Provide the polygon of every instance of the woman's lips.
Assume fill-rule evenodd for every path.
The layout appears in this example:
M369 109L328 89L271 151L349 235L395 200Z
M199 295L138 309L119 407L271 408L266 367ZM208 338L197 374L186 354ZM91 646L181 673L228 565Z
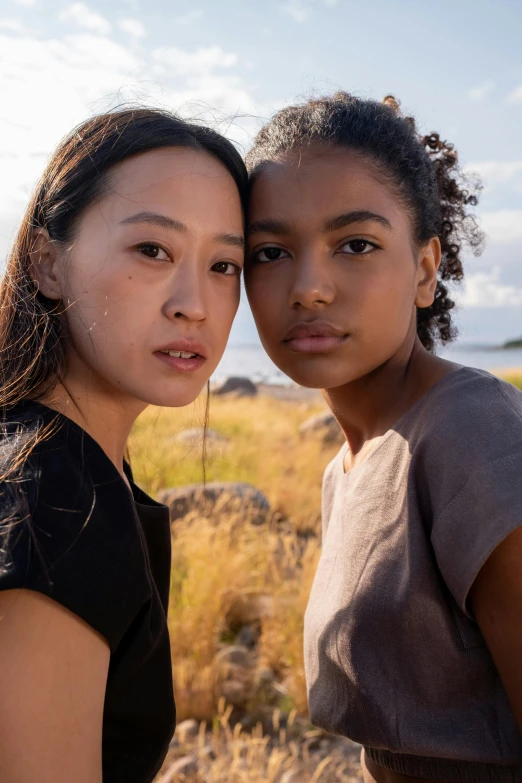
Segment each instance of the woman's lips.
M294 352L311 353L326 353L335 349L347 339L348 335L333 325L324 322L298 323L288 331L285 337L282 341L286 348Z
M183 372L193 372L199 369L206 361L206 355L207 351L201 342L190 338L180 338L154 351L154 355L164 363L175 370Z
M206 361L206 359L202 356L198 355L191 358L185 358L173 356L157 351L153 355L175 370L183 372L193 372L201 368Z
M284 341L286 347L293 352L312 353L326 353L336 348L345 341L346 337L326 337L316 336L305 338L296 338Z

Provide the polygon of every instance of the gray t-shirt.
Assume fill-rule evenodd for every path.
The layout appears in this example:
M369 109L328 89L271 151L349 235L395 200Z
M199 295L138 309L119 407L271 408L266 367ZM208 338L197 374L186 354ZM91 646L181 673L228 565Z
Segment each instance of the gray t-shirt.
M522 393L484 371L461 367L444 377L381 438L367 458L347 474L343 469L346 444L326 470L323 487L323 547L305 618L305 664L312 723L361 743L374 761L399 773L431 779L483 783L522 782L522 739L498 674L467 602L468 592L486 558L507 535L522 524Z

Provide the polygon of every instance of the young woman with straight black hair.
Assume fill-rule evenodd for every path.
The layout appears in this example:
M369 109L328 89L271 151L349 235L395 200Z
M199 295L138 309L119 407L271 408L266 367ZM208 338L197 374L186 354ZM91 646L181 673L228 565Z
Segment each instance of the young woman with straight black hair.
M59 145L35 190L11 252L0 290L0 781L10 783L150 783L161 766L174 730L175 716L167 619L170 566L170 528L167 508L147 497L134 483L123 453L135 417L149 404L180 407L195 400L221 358L238 304L243 260L243 211L247 183L246 168L233 145L213 130L186 122L166 112L144 108L111 112L85 121Z
M453 338L448 282L462 280L462 245L478 250L482 237L470 210L478 199L461 177L455 149L436 134L418 135L413 119L402 115L396 101L389 96L382 104L340 93L281 110L260 132L247 161L252 176L245 285L263 344L277 366L302 386L321 388L346 437L346 443L326 471L323 486L323 548L305 619L305 659L311 719L317 725L363 744L363 773L367 782L518 783L522 780L522 393L486 372L460 366L435 356L434 347Z

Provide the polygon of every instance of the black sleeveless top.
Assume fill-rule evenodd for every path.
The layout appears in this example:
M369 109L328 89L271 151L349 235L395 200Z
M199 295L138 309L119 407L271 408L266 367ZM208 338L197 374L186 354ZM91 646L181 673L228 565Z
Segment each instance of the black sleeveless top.
M79 616L108 641L111 650L103 719L103 783L151 783L164 759L176 725L169 638L166 619L170 576L170 530L168 508L154 501L132 483L133 498L116 468L97 443L79 425L38 403L27 401L13 408L3 420L0 441L0 472L19 452L37 428L52 426L52 433L32 451L24 466L21 483L0 482L0 589L25 588L45 594Z

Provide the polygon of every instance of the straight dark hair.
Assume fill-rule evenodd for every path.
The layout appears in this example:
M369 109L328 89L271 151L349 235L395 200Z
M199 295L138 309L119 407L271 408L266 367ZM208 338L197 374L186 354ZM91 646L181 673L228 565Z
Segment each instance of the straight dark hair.
M52 156L32 196L7 261L6 270L0 288L0 407L3 411L25 398L44 395L63 376L66 368L66 333L63 303L47 299L37 291L30 274L33 233L36 228L46 228L52 241L63 243L72 241L80 217L84 210L102 197L110 185L110 170L116 164L138 154L166 147L183 147L206 152L219 160L235 180L244 209L247 195L247 174L242 158L231 142L210 128L185 121L166 111L147 108L118 110L93 117L75 128L60 144Z
M236 183L243 209L246 205L248 182L247 172L241 156L232 143L215 130L202 125L186 121L167 111L143 107L120 109L92 117L78 126L58 145L32 195L7 260L5 273L0 285L0 417L4 422L8 410L25 399L40 399L64 377L67 369L67 331L64 303L48 299L38 291L31 276L32 255L35 229L46 229L52 242L65 243L73 241L82 212L109 191L111 167L138 154L167 147L187 148L208 153L222 163ZM30 432L1 426L4 442L0 449L1 521L28 516L28 510L21 514L24 501L21 485L26 460L38 443L47 438L60 423L58 414L51 425L40 426ZM0 567L3 551L0 545Z

